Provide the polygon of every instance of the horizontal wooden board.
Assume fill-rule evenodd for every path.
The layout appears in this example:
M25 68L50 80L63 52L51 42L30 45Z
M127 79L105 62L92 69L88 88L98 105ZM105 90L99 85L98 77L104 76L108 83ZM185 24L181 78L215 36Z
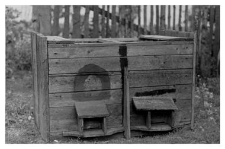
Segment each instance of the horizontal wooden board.
M117 75L107 76L103 74L99 74L97 75L83 75L65 76L50 76L49 79L49 93L64 92L85 91L96 90L119 89L121 88L121 75Z
M173 55L184 54L191 55L193 52L193 44L183 44L181 45L160 45L142 46L128 45L127 48L127 56L136 56L153 55Z
M163 56L142 56L132 57L128 57L128 70L145 70L162 69L173 69L188 68L192 68L192 56L190 55L172 55L170 56L167 55Z
M105 104L122 103L122 91L121 89L117 89L115 90L95 91L80 92L72 93L59 93L49 94L49 103L50 101L49 107L53 107L74 106L74 101L93 101L102 100ZM166 86L148 87L134 88L130 88L130 100L132 100L132 97L137 96L147 96L152 95L160 97L169 97L182 100L183 99L191 99L191 93L192 85L177 85L173 86ZM162 91L166 91L167 90L169 91L162 94L158 93L158 92ZM174 88L177 92L171 92ZM158 95L155 95L156 92Z
M120 62L120 58L118 57L106 57L102 58L85 58L67 59L49 59L49 74L58 74L71 73L90 72L95 72L100 73L98 72L115 71L121 71Z
M122 99L122 91L121 89L117 89L115 90L95 91L80 92L72 93L59 93L49 94L49 102L50 102L49 106L52 107L57 107L70 106L74 106L74 102L77 101L98 101L100 100L106 104L119 103L121 103Z
M66 48L48 48L49 56L50 60L52 58L73 58L90 57L88 58L95 57L105 57L120 56L119 53L119 46L100 47L93 47L89 46L91 47L82 47Z
M192 82L192 70L188 69L184 69L180 70L169 70L151 71L141 71L131 72L129 77L130 83L130 87L140 87L151 86L170 85L187 84L191 84Z

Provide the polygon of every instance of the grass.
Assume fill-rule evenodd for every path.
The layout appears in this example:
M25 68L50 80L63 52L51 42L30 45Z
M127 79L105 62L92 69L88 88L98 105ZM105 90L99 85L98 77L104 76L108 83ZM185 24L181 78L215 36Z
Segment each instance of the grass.
M216 144L220 143L220 80L217 78L212 78L201 82L196 89L195 101L195 119L194 130L190 130L189 128L184 128L177 130L172 131L174 132L155 134L150 136L140 137L134 137L128 140L123 138L116 139L100 138L85 139L73 138L69 138L61 140L54 140L50 143L60 143L76 144L80 143L89 144L96 144L94 143L103 144L169 144ZM45 143L41 138L34 124L34 120L32 110L33 110L32 93L32 76L30 72L18 72L11 78L6 80L6 99L5 124L6 128L5 133L6 137L5 144L32 144ZM204 102L200 102L204 100Z

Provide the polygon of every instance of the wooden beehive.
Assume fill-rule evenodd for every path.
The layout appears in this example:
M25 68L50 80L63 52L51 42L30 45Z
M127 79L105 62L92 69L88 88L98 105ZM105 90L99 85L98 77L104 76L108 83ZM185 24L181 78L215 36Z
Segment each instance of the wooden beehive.
M165 131L188 124L193 123L193 104L195 65L195 51L193 38L178 38L162 36L142 36L141 38L119 39L66 39L58 37L45 36L31 32L34 87L34 107L35 122L41 134L42 138L47 141L56 136L66 136L89 137L106 136L124 132L125 136L129 138L133 130L138 131ZM150 106L142 108L143 102L154 103L159 106L155 109ZM168 103L171 105L166 108L162 107Z

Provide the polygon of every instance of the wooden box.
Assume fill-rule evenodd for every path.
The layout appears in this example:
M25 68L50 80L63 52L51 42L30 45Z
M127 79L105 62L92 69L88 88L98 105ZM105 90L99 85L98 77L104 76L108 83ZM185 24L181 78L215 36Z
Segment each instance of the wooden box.
M34 95L34 112L36 125L40 132L43 139L47 141L56 136L72 136L85 137L106 136L118 133L125 132L125 136L129 138L133 130L138 131L152 131L143 127L146 123L146 113L137 110L134 105L133 98L145 96L149 97L172 98L177 108L173 115L173 124L171 129L188 124L193 123L193 104L195 65L195 51L193 38L177 38L161 36L144 36L140 39L136 38L120 39L66 39L58 37L45 36L31 32L32 51ZM92 104L92 102L100 102L102 107L106 106L105 114L102 121L97 118L82 120L82 127L78 124L78 114L75 107L75 102L83 102ZM163 110L151 112L150 122L152 125L163 122L168 120L169 112ZM104 133L99 131L103 128L102 123L104 121ZM81 127L84 133L78 133ZM161 130L156 128L154 131Z

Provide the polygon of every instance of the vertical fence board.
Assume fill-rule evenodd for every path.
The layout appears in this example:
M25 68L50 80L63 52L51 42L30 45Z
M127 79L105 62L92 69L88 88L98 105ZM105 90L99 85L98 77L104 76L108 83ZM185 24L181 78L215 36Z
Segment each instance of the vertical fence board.
M182 31L181 20L182 14L181 16L182 12L182 5L179 5L179 18L178 25L179 31Z
M210 37L209 42L210 50L211 48L213 53L213 32L214 34L213 29L215 17L215 8L214 10L215 7L214 6L210 6L210 21L209 19L210 23L210 32L209 39Z
M63 35L64 38L69 38L69 31L70 33L69 24L69 17L70 13L69 15L70 11L70 5L63 6L65 7L64 18L65 18L64 22Z
M101 34L102 38L105 38L105 30L106 32L105 25L105 5L103 5L102 8L102 14L101 27Z
M192 6L192 10L191 23L191 30L194 31L195 31L195 17L196 9L194 8L196 8L193 4Z
M88 38L89 36L89 15L90 11L89 7L91 7L87 5L86 7L85 5L85 9L84 22L84 38Z
M119 32L119 37L123 37L123 27L122 23L123 13L123 6L119 5L119 25L118 26L119 30L118 28Z
M99 36L99 9L98 5L95 5L94 8L94 12L93 25L94 29L93 27L93 38L98 38Z
M127 6L125 6L124 9L125 9L124 14L125 12L124 17L124 24L125 22L124 26L125 26L124 30L125 34L125 38L129 37L128 36L128 26L127 13L126 12Z
M156 5L156 34L159 34L159 5Z
M141 33L141 6L139 4L138 9L138 37Z
M172 29L171 28L171 6L169 4L168 9L168 30Z
M59 32L59 20L60 6L59 5L55 5L54 7L54 11L53 26L53 33L51 33L55 36L58 36Z
M160 20L160 30L165 30L165 8L166 6L165 5L161 5L161 9Z
M213 54L216 60L217 60L217 58L220 48L220 6L218 5L214 8L216 9L215 14L215 27L216 25L215 32L215 40L214 44L215 44L214 54Z
M176 17L176 7L177 6L173 5L173 30L177 29L176 28L176 21L175 23Z
M144 33L146 36L147 32L147 5L144 5Z
M150 24L150 33L153 34L154 34L154 29L153 22L154 24L153 20L154 12L154 8L152 4L151 6L151 10L150 14L151 18L149 19L151 19Z
M74 5L73 8L73 30L72 37L75 38L80 38L80 6L76 5Z
M185 30L187 33L188 29L188 5L185 5Z
M110 7L111 6L107 5L107 16L106 29L106 36L107 38L110 37L110 32L109 23L109 19Z
M130 26L130 37L133 37L134 36L133 31L134 31L133 28L133 9L131 5L130 7L130 12L129 16Z
M114 38L116 37L116 5L113 5L112 8L112 26L111 33L111 37Z

